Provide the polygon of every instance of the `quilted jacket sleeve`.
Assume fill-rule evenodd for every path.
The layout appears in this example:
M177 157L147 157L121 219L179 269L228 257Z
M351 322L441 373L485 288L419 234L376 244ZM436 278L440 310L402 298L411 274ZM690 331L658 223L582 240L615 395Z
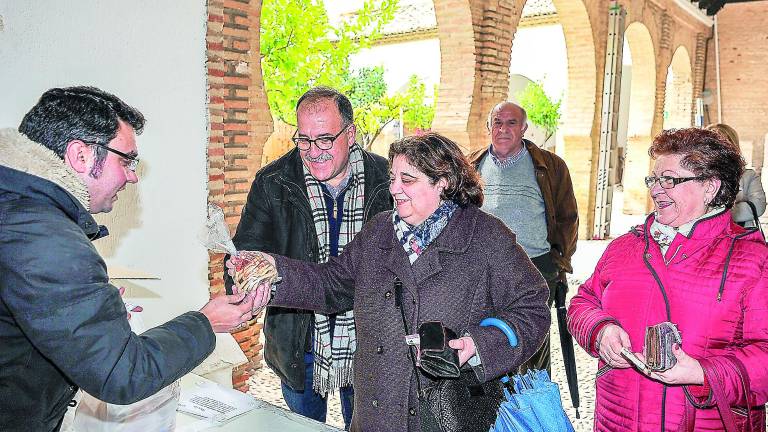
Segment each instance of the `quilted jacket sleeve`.
M598 356L594 343L598 331L607 323L619 323L616 319L603 311L602 304L602 296L605 286L601 277L601 269L605 266L606 256L611 252L611 245L609 245L604 254L598 262L595 270L591 277L579 287L578 293L572 299L568 311L568 328L579 344L588 353L594 357Z
M761 270L760 279L754 287L746 292L743 301L743 321L742 342L732 348L726 354L734 356L742 362L748 374L752 396L750 402L752 406L759 406L768 402L768 271L764 260ZM725 377L725 389L726 398L731 406L747 406L747 400L739 372L732 368L723 368Z
M8 215L4 222L1 242L16 245L15 254L7 254L2 261L3 288L0 294L20 329L38 351L57 367L75 384L94 396L109 403L127 404L146 398L186 374L211 353L215 346L215 337L207 318L199 312L189 312L139 336L131 332L125 308L117 289L109 283L104 262L80 228L63 215L47 207L36 209L27 208Z

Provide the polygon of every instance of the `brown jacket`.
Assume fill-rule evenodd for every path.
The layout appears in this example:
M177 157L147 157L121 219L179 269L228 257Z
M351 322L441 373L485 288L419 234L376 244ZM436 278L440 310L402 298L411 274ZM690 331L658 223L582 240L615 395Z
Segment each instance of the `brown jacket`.
M571 258L576 249L578 234L578 211L572 183L567 165L560 157L551 152L541 149L530 141L523 140L528 151L531 155L536 173L536 179L544 199L547 224L547 239L551 246L553 258L563 271L573 273ZM488 153L488 148L473 152L468 157L469 161L477 168Z
M412 265L395 235L390 211L380 213L371 220L339 256L324 264L315 264L275 256L282 281L277 287L271 304L286 307L317 310L323 313L335 313L353 307L356 321L357 349L354 360L354 415L351 427L352 431L399 432L420 430L415 374L408 356L401 313L395 305L394 279L402 280L404 309L410 333L415 333L419 323L438 319L461 336L466 332L474 339L482 367L478 372L484 382L513 371L537 350L549 328L550 316L546 303L548 292L544 280L517 243L513 233L498 219L472 206L463 209L458 209L442 232ZM488 317L498 317L510 324L518 336L519 344L513 349L502 332L494 328L479 326L480 321ZM430 381L421 373L423 387Z

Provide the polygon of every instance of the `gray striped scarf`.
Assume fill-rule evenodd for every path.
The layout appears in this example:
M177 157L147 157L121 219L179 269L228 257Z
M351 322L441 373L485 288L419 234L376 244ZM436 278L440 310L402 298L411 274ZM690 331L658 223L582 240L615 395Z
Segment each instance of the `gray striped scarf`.
M314 329L314 363L313 390L322 395L333 393L335 389L351 385L353 378L353 357L356 350L356 337L354 316L352 310L336 315L334 334L332 339L329 316L315 312ZM364 223L364 166L362 150L356 143L350 150L349 161L351 168L351 177L349 181L349 188L345 196L338 246L339 254L361 229ZM312 176L308 169L304 166L305 181L319 245L319 257L318 262L323 263L328 261L330 254L330 232L326 206L320 182Z

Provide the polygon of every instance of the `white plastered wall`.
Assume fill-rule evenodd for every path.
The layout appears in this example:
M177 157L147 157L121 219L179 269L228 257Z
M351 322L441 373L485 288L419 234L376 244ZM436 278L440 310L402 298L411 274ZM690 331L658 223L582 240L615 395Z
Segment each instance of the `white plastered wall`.
M0 127L16 126L42 93L49 88L76 85L93 85L110 92L142 111L148 120L145 132L137 138L140 156L139 183L125 188L111 213L96 217L110 228L111 235L95 243L109 264L141 271L160 279L124 282L135 302L144 306L143 321L151 327L186 311L199 309L208 298L207 254L196 238L198 230L204 223L207 192L206 156L207 136L205 54L206 11L204 0L186 1L182 7L175 2L100 0L64 1L26 0L0 2Z

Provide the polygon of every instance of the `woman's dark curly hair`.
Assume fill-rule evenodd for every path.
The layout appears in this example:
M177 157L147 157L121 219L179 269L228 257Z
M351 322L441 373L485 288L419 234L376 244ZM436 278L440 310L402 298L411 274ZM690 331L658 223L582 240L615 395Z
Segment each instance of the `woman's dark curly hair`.
M405 156L410 164L425 174L430 180L433 185L441 179L446 179L447 185L441 195L442 199L452 201L462 207L472 204L479 207L483 201L482 183L479 175L475 169L465 157L456 143L449 139L437 133L427 133L422 135L405 137L391 144L388 156L390 168L395 157L401 155Z
M728 140L722 135L714 131L696 128L672 129L664 131L655 138L649 150L649 155L654 159L661 155L679 154L683 156L680 165L701 177L709 179L714 178L721 180L720 189L710 203L710 207L732 207L739 189L739 181L744 169L745 163L736 145Z

